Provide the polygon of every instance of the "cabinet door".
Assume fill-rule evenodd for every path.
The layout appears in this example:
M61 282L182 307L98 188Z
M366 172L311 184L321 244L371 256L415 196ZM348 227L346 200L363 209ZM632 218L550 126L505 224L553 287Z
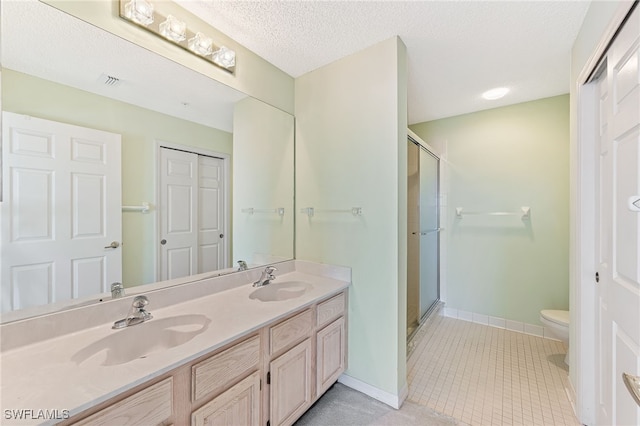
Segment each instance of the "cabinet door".
M311 396L311 340L307 339L270 363L271 384L270 389L270 422L271 426L287 425L291 424L310 407L312 401Z
M199 409L192 413L192 417L191 422L192 426L216 425L217 426L259 425L260 411L260 376L259 372L255 372Z
M328 389L338 378L345 368L345 322L343 316L317 333L317 370L316 385L318 397Z
M99 411L88 417L72 424L75 426L86 425L155 425L162 424L172 415L173 407L173 379L170 377L164 380L138 392L104 409Z

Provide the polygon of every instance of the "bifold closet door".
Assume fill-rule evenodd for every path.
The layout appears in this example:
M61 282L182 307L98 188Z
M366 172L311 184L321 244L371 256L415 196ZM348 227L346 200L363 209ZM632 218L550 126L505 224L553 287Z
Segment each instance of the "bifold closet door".
M225 209L224 159L174 149L162 148L160 154L160 199L159 203L160 217L160 275L163 280L177 278L224 268L226 260Z
M198 155L193 153L163 148L160 153L160 198L159 202L160 216L160 236L159 243L161 247L160 266L161 280L173 279L188 276L197 273L198 267L198 258L197 254L198 240L197 226L198 214Z

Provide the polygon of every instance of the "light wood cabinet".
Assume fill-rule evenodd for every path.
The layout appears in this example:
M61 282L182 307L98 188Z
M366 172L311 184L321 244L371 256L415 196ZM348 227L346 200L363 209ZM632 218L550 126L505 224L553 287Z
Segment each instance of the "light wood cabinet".
M152 381L150 386L141 385L62 422L63 425L186 425L263 425L268 422L272 426L291 425L335 382L346 366L346 292L343 292L268 325L252 333L166 373Z
M346 298L346 293L343 292L325 301L318 304L316 315L316 327L319 329L334 320L344 315Z
M218 425L245 425L258 426L260 422L260 376L259 372L255 372L215 398L193 413L191 417L191 426Z
M135 393L73 424L78 426L83 425L160 425L167 421L172 414L173 410L173 402L172 398L173 390L173 382L171 377Z
M307 339L270 363L270 424L274 426L285 425L290 425L312 405L312 350L311 339Z
M313 330L313 317L311 309L308 309L270 328L269 336L270 346L270 355L274 355L303 338L310 336Z
M322 395L338 378L345 369L345 348L346 344L345 333L345 319L341 317L318 332L316 336L316 355L317 359L316 372L316 389L317 395Z
M209 394L213 394L218 393L225 388L228 384L252 371L257 370L260 357L260 340L259 336L254 336L244 341L236 344L231 347L192 366L192 401L196 401Z

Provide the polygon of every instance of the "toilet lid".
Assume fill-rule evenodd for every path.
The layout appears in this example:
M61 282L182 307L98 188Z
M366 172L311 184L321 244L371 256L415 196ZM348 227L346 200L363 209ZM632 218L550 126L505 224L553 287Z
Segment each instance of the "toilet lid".
M547 320L555 323L560 325L567 326L569 325L569 311L563 310L541 310L541 316Z

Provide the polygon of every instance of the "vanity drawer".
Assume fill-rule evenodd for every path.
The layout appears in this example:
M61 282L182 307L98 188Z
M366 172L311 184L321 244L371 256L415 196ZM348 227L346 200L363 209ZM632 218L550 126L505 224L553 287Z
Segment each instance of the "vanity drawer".
M344 314L345 306L345 293L343 292L317 305L317 327L320 328Z
M270 349L270 354L272 355L305 337L309 337L311 334L313 326L312 310L308 309L294 316L275 326L270 328L269 333L270 341L269 345Z
M73 424L76 425L133 425L160 424L164 422L172 415L173 399L173 383L172 376L147 388L135 393L88 417Z
M192 401L196 401L202 397L215 391L220 391L224 388L231 382L258 367L260 348L260 340L259 336L254 336L192 366Z

